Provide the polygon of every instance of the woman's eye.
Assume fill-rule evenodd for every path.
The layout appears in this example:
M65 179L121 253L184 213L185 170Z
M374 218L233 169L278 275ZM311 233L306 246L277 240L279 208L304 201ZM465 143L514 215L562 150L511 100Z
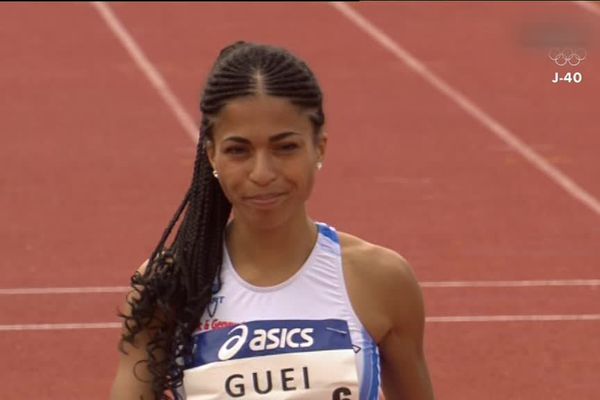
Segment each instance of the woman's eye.
M244 154L246 150L244 147L237 146L233 146L225 149L225 153L228 154L235 155L239 155Z
M288 144L284 144L279 147L280 150L285 151L287 152L292 151L298 148L298 145L295 143L286 143Z

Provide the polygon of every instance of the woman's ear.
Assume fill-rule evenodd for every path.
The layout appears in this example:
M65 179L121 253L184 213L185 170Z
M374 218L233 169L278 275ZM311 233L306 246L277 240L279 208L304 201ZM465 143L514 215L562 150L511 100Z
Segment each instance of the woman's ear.
M215 146L213 141L209 139L207 139L205 143L205 147L208 158L212 168L215 169L215 165L214 161L215 155Z
M318 161L322 163L324 162L327 144L328 137L327 132L323 132L318 136L316 145L318 156Z

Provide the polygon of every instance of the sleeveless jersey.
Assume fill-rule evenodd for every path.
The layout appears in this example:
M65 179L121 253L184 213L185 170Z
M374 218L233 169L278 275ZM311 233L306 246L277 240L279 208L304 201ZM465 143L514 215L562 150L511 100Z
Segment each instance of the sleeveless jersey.
M189 400L229 399L234 398L246 399L361 400L377 400L380 384L380 361L377 346L357 317L350 303L343 275L340 242L335 229L323 223L317 223L318 235L315 246L301 268L291 277L278 285L266 287L252 286L237 274L225 246L221 275L222 285L203 314L200 326L194 335L194 350L192 358L185 361L184 380L184 397Z

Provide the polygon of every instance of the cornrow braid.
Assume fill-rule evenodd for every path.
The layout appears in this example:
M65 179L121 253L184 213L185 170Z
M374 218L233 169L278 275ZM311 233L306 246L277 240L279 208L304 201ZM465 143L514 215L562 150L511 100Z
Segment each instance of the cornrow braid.
M262 94L286 98L303 110L307 110L314 127L315 137L320 133L325 121L322 105L323 97L318 83L313 73L305 63L283 48L239 41L222 49L208 76L200 102L202 117L192 182L184 198L149 258L145 270L134 274L130 280L134 295L127 298L131 311L130 315L119 314L124 320L125 329L118 347L124 352L124 343L133 344L136 336L144 330L151 335L146 349L147 359L142 361L152 376L152 389L155 399L182 398L177 389L183 385L183 369L192 355L193 346L192 337L213 294L221 288L220 275L223 253L223 242L226 226L232 206L213 175L207 152L207 143L213 139L213 126L219 112L228 102L241 97ZM182 215L183 219L171 244L167 246L167 241Z

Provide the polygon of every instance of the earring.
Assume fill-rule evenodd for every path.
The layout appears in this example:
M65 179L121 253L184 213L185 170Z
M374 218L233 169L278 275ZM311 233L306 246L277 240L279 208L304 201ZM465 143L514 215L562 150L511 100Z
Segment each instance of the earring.
M322 166L323 168L323 163L319 161L318 163L317 161L317 169L320 170L321 170Z
M215 178L218 179L219 176L217 171L215 170L214 169L212 173Z

